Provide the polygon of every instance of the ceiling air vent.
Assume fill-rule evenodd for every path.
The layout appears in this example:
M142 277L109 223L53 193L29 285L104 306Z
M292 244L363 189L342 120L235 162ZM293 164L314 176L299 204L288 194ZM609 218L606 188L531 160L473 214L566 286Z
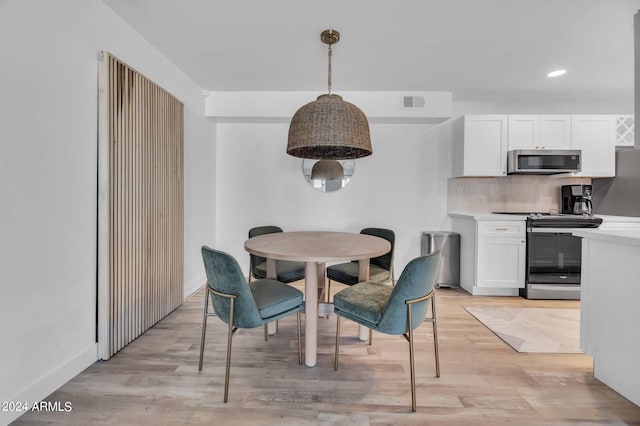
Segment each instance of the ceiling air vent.
M425 100L424 96L403 96L403 108L424 108L425 104Z

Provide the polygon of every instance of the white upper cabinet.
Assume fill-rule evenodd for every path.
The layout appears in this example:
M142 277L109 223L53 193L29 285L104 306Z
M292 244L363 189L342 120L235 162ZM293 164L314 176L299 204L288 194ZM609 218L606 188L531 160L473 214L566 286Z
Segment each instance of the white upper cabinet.
M506 160L507 156L507 115L465 115L456 125L456 134L454 138L455 153L454 176L506 176L507 170Z
M521 149L531 150L540 149L570 149L571 141L571 115L508 115L508 150Z
M541 149L571 149L571 115L540 115L540 143Z
M539 148L539 115L508 115L508 150L521 149L529 150Z
M616 124L617 116L613 115L572 115L572 138L571 149L579 149L582 151L581 158L581 172L573 174L576 176L595 177L611 177L615 176L615 156L616 134Z
M574 176L591 177L615 177L615 146L633 146L633 116L615 115L528 115L521 114L505 115L466 115L454 121L453 132L453 177L498 177L507 175L507 150L527 150L544 149L548 150L569 149L581 150L581 172L563 175L558 177Z

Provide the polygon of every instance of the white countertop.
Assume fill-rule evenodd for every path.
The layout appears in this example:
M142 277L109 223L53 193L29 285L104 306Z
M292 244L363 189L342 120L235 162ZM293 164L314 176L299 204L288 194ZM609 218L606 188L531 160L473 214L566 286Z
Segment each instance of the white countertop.
M486 212L447 212L450 217L465 219L476 220L510 221L522 221L527 218L527 214L520 215L488 213Z
M603 215L599 214L595 214L594 216L598 217L603 218L604 221L617 222L628 222L633 223L635 222L640 223L640 217L628 216Z
M571 233L575 236L597 240L622 244L631 245L640 245L640 230L614 230L592 229L588 229L576 229Z
M517 215L519 214L500 214L488 212L448 212L448 216L452 217L465 219L480 220L507 221L519 221L526 220L528 214ZM604 222L640 223L640 217L605 215L596 214L593 216L602 218Z

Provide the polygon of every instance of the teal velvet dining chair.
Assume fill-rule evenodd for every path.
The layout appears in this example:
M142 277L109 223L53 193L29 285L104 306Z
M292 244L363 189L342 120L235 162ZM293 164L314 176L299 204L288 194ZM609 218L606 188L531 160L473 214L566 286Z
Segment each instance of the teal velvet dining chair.
M340 319L342 317L382 333L393 335L402 335L409 343L410 372L411 378L412 412L416 410L414 351L414 330L425 320L432 322L435 357L436 376L440 377L436 316L435 295L434 291L439 264L440 251L435 251L428 255L415 258L406 265L395 287L377 283L363 282L340 291L334 297L334 310L337 315L335 361L334 369L338 371L339 361ZM431 303L431 316L426 318L429 299Z
M266 341L267 335L266 324L295 313L297 317L298 357L299 364L302 364L302 353L300 313L303 309L303 293L297 289L284 283L271 279L260 279L251 283L247 282L236 260L227 253L203 246L202 253L207 280L203 318L199 365L199 371L202 371L207 321L208 316L217 316L228 325L224 397L225 404L228 398L232 337L238 329L264 326L264 336ZM209 309L209 299L213 308L213 313Z
M305 263L296 261L276 260L277 279L282 282L288 283L304 279L305 275ZM251 254L250 255L249 282L251 282L252 277L258 279L267 277L266 258ZM252 227L248 233L248 237L252 238L260 235L283 232L282 228L271 225Z
M370 268L369 281L376 282L390 282L394 286L395 278L393 268L393 260L395 241L395 234L393 230L382 228L365 228L360 231L361 234L371 235L382 238L390 242L391 248L389 252L381 256L370 259ZM329 266L326 271L328 281L327 290L327 298L329 298L331 285L331 280L336 281L349 286L359 283L359 267L358 260Z

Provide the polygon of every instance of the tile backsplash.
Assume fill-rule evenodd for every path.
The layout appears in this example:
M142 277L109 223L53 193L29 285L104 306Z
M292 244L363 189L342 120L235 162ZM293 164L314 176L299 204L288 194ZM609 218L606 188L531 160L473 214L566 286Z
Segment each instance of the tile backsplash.
M522 175L512 175L507 177L485 178L452 178L448 180L448 212L536 212L559 211L561 203L561 186L572 184L591 184L591 178L554 178L550 176Z

